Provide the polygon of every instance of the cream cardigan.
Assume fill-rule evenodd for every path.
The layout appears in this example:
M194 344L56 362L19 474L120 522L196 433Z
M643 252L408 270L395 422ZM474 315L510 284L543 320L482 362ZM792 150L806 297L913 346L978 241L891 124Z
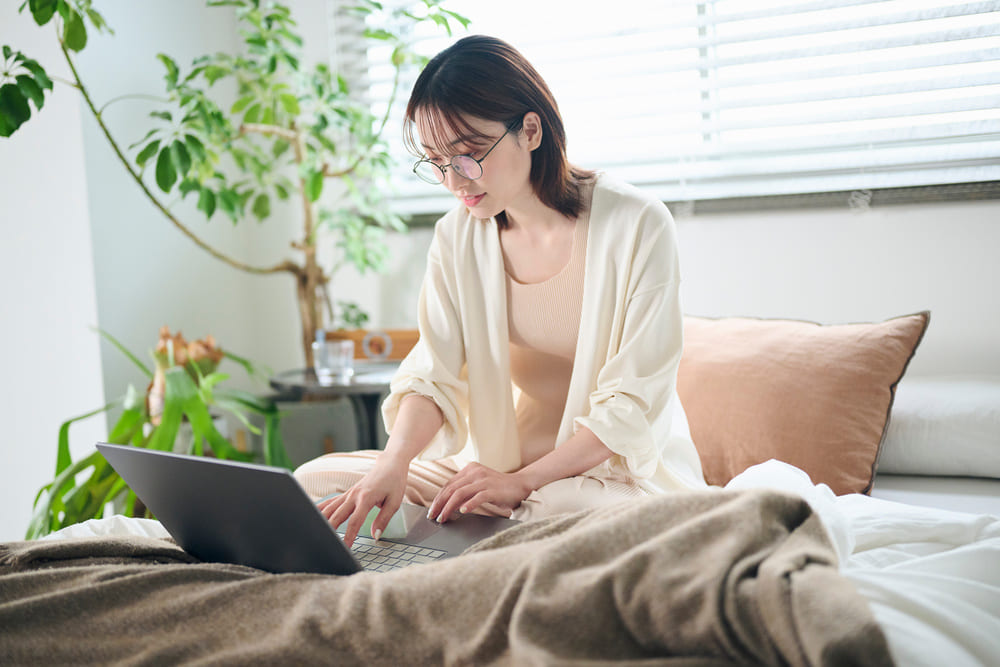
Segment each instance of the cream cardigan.
M583 306L573 372L556 445L568 439L580 425L590 429L615 455L590 473L605 477L629 476L651 493L705 486L700 463L676 389L676 376L682 349L682 314L678 297L679 275L674 223L665 205L630 186L600 174L594 189L587 243ZM430 460L452 455L506 472L521 468L510 373L508 325L504 281L505 273L496 221L476 219L461 205L444 216L436 224L418 307L419 342L402 362L381 410L390 433L402 399L411 392L431 398L442 411L445 423L419 458Z

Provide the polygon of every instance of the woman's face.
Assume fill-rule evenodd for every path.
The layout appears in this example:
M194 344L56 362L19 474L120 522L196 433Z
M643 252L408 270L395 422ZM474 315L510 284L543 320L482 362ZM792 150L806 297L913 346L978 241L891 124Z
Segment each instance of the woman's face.
M455 155L470 155L481 162L482 174L476 181L465 178L451 168L445 169L445 179L443 185L477 217L484 219L492 217L505 210L519 208L535 196L530 183L531 153L540 141L541 132L537 114L526 113L522 129L518 132L511 131L504 136L506 129L503 123L472 117L465 117L466 123L483 136L460 136L445 123L431 116L435 111L420 109L415 114L416 126L427 158L440 166L448 165ZM444 134L439 140L442 145L437 145L436 134Z

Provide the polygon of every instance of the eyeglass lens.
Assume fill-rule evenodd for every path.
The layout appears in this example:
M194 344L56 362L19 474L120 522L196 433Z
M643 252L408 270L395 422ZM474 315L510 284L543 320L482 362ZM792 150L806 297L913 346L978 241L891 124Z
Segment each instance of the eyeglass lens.
M442 167L432 162L423 160L418 163L414 170L417 176L428 182L437 184L444 183L445 169L454 169L458 175L466 179L475 180L481 177L483 172L481 166L474 158L464 155L454 157L449 165Z

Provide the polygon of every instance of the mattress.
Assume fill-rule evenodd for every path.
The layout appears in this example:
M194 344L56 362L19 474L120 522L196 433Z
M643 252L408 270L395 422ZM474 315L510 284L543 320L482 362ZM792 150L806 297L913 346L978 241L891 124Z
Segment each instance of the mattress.
M1000 517L1000 479L948 476L878 474L875 479L871 497L917 506L963 512L994 515Z

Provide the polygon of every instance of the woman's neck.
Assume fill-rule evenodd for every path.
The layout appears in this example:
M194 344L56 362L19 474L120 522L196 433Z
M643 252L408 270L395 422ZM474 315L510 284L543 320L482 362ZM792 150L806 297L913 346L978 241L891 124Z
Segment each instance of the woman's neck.
M530 235L538 233L544 234L573 221L560 212L545 205L542 201L532 194L532 196L517 204L506 209L507 230L516 231Z

